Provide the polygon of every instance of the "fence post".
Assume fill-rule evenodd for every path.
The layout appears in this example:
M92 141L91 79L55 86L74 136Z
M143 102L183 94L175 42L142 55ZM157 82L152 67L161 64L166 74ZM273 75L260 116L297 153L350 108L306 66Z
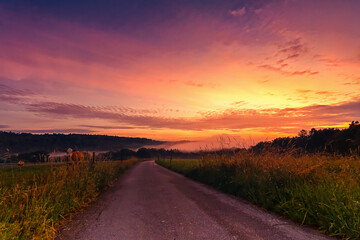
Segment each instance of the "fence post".
M90 169L93 169L94 168L95 156L95 152L93 152L90 166Z
M170 168L172 168L172 155L173 151L171 148L170 153Z

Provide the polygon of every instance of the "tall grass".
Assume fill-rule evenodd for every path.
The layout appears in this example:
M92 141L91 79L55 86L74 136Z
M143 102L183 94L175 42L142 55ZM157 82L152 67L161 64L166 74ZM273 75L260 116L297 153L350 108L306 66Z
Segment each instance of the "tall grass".
M77 164L46 165L17 167L6 167L0 168L0 239L52 239L57 227L65 220L95 199L100 190L112 183L121 173L139 161L135 159L134 160L107 162L101 162Z
M295 155L290 153L286 154L274 152L266 152L262 154L255 154L246 151L234 154L220 154L204 156L201 160L173 160L170 167L170 160L157 161L159 164L184 174L189 177L213 186L221 190L246 199L262 207L287 217L299 223L315 227L330 235L345 238L360 239L360 157L356 155L350 156L342 156L318 154Z

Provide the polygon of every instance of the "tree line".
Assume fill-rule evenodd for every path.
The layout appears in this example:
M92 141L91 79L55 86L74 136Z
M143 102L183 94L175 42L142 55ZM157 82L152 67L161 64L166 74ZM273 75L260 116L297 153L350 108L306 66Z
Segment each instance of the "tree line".
M38 135L27 133L17 133L0 131L0 151L4 152L7 148L12 153L25 153L41 151L42 152L62 152L69 148L83 151L87 150L92 151L109 151L127 148L136 149L145 146L153 146L165 143L164 141L160 141L144 138L135 138L100 135L76 134L42 134Z
M253 152L258 152L271 149L274 150L286 152L290 149L296 151L312 153L319 152L345 154L360 153L360 123L357 121L352 121L349 125L349 127L341 130L336 128L317 129L313 128L309 131L301 130L296 137L287 137L277 138L271 141L263 141L250 148Z
M167 150L162 148L146 148L143 146L156 146L166 142L142 138L133 138L99 135L73 134L50 134L36 135L25 133L0 132L0 159L6 160L7 156L18 152L16 159L23 160L29 162L41 162L46 161L49 157L49 153L55 151L62 152L69 148L84 151L110 151L102 155L105 158L115 160L125 160L132 157L143 158L199 158L204 154L231 154L240 151L249 151L259 153L266 151L275 151L287 153L291 151L297 153L317 153L315 152L346 154L360 153L360 124L357 120L350 123L348 128L343 129L331 128L317 129L313 128L309 131L301 130L296 137L285 137L277 138L271 141L263 141L251 147L247 150L243 149L226 149L206 152L202 151L194 152L184 152L174 149Z

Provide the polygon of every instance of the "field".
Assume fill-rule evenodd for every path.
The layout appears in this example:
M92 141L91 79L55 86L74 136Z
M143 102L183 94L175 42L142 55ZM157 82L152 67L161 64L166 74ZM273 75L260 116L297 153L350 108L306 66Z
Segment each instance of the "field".
M0 239L52 239L58 226L72 215L86 206L95 199L98 194L102 189L110 184L123 172L139 161L137 159L122 161L115 161L110 162L102 161L96 162L93 164L87 163L77 164L35 165L19 167L18 166L0 167Z
M344 157L335 155L315 154L298 155L270 152L259 154L245 152L229 154L215 154L203 156L201 160L183 160L179 159L169 160L158 160L157 163L199 181L213 186L223 191L248 200L257 205L291 219L301 224L312 226L329 235L343 238L360 239L360 157L356 155Z

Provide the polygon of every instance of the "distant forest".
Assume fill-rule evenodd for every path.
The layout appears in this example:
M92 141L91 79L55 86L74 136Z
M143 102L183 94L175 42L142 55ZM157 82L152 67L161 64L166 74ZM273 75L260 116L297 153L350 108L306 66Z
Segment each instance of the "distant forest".
M287 152L291 149L298 152L300 151L308 153L322 152L325 153L334 153L343 154L360 153L360 124L357 120L350 123L348 128L342 130L335 128L328 128L316 130L314 127L310 131L302 130L299 132L298 136L294 137L289 137L277 138L271 141L261 142L250 148L251 151L259 152L271 149L280 151Z
M82 151L109 151L103 155L108 159L117 160L124 160L131 157L146 158L199 158L204 154L230 154L242 151L248 151L256 153L261 153L265 151L276 151L282 153L319 153L354 154L360 154L360 123L353 121L347 129L327 128L318 130L313 128L309 131L301 130L297 137L287 137L277 138L271 141L260 142L248 149L225 149L216 151L184 152L173 149L169 150L154 148L143 148L146 146L151 146L155 147L166 142L153 140L144 138L133 138L98 135L72 134L67 135L61 134L51 134L35 135L27 133L18 134L10 132L0 132L0 157L5 155L6 149L9 149L10 154L20 153L18 158L23 160L36 162L43 161L36 156L48 156L52 151L62 152L69 148Z
M231 155L238 152L249 151L255 153L260 153L266 151L276 151L284 153L326 153L349 154L360 153L360 125L358 121L354 121L349 124L349 128L344 129L328 128L316 130L315 127L308 131L302 129L296 137L289 137L277 138L271 141L261 142L247 149L234 148L230 149L225 149L213 151L187 152L183 152L174 149L170 150L150 148L141 148L135 151L124 149L107 153L106 154L110 159L123 160L131 157L146 158L185 158L199 158L203 155L214 154L226 154Z
M52 151L62 152L69 148L82 151L115 151L126 148L130 149L134 149L146 146L155 146L166 142L153 140L145 138L134 138L99 135L73 134L48 134L36 135L28 133L23 133L19 134L11 132L4 132L0 131L0 152L4 152L8 148L11 153L21 153L41 151L48 152L54 152Z

